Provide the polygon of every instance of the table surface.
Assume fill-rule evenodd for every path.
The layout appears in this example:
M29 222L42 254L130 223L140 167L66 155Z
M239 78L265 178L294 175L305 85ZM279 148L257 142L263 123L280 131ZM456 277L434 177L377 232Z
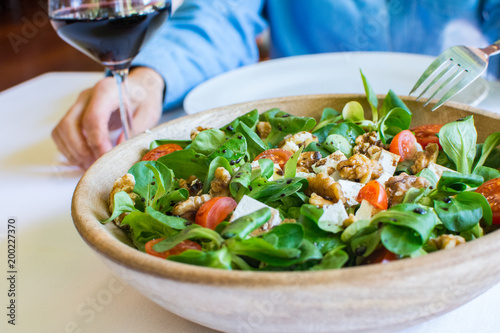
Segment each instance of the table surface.
M72 223L70 209L72 193L82 173L78 168L66 166L50 137L51 130L76 98L79 91L93 84L101 77L102 73L66 73L62 72L43 75L0 93L0 112L4 119L0 133L0 181L2 185L0 193L0 210L2 217L0 228L1 269L7 276L7 226L9 218L15 218L16 256L16 326L8 324L7 312L9 283L4 274L0 281L0 332L214 332L166 311L114 276L80 238ZM500 326L500 317L497 310L500 306L500 284L467 304L447 314L414 327L405 329L400 333L443 332L466 332L497 333ZM483 108L500 112L500 84L496 82L491 85L489 96L479 105ZM181 109L164 116L163 121L186 114Z

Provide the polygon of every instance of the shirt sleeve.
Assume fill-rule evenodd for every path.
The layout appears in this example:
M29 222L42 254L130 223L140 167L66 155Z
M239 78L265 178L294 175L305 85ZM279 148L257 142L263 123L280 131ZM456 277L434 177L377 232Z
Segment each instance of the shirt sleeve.
M482 28L483 32L487 39L489 43L493 43L500 39L500 0L486 0L483 7L481 12L482 18ZM492 75L494 79L500 79L500 57L496 56L497 57L491 57L489 60L488 72Z
M132 66L144 66L152 68L162 76L166 84L166 90L164 100L164 109L172 108L180 105L186 94L194 87L200 83L216 75L241 66L256 62L258 58L258 51L255 38L266 28L266 23L262 16L263 0L184 0L184 2L166 22L133 61Z

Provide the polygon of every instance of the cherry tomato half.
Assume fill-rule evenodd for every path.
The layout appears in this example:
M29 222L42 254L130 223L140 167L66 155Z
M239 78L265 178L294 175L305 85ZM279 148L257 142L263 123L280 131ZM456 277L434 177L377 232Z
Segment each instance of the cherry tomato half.
M429 125L423 125L415 127L410 129L414 134L418 143L422 146L423 150L430 143L436 143L439 145L439 149L443 149L439 143L439 139L437 135L438 134L443 125L437 124L431 124Z
M375 207L382 210L386 210L388 207L388 200L386 192L382 185L378 181L374 180L364 185L359 192L357 198L358 203L363 201L361 200L365 200Z
M228 215L236 208L237 202L233 199L229 197L215 197L206 202L199 208L195 218L195 223L207 228L214 230L218 224L225 220Z
M254 161L256 161L260 159L266 159L264 158L271 159L275 164L279 164L280 168L283 169L285 165L289 158L293 155L292 152L282 149L278 148L275 148L264 151L257 156L255 157Z
M493 215L492 224L500 224L500 178L496 178L488 181L484 183L476 189L476 193L477 192L481 194L486 198L490 205L492 210L492 217Z
M155 161L159 159L159 158L163 156L171 153L175 151L181 150L184 148L176 144L170 143L168 144L164 144L157 147L151 150L147 153L145 154L141 160L142 161Z
M186 240L180 243L171 249L167 251L162 252L158 252L153 249L153 246L166 238L158 238L147 242L145 245L145 250L148 254L165 259L172 255L176 255L180 254L185 251L190 249L197 250L201 251L202 249L200 245L195 242L190 240Z
M387 263L398 259L397 255L384 248L382 248L376 250L372 253L366 258L364 259L363 264Z
M412 132L408 130L403 130L394 137L391 142L390 147L390 152L401 156L401 160L405 160L414 154L416 139Z

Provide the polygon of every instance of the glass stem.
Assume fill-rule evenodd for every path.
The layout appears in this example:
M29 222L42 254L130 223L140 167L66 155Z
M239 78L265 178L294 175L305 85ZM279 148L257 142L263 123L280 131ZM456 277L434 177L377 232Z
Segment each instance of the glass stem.
M118 91L120 116L124 132L124 136L126 140L134 135L132 124L132 116L130 110L129 110L127 80L128 72L128 68L112 71L114 77L117 83Z

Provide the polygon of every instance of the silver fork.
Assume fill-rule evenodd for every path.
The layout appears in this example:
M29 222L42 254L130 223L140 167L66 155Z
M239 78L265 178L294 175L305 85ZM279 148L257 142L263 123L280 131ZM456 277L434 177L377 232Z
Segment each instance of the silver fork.
M438 82L440 84L429 97L424 107L440 92L445 93L433 107L431 111L435 110L474 81L484 72L488 65L489 57L500 53L500 39L494 43L484 48L479 48L464 46L455 46L446 50L435 59L424 72L408 95L414 93L425 81L433 79L422 91L417 98L418 100L430 89L435 87Z

